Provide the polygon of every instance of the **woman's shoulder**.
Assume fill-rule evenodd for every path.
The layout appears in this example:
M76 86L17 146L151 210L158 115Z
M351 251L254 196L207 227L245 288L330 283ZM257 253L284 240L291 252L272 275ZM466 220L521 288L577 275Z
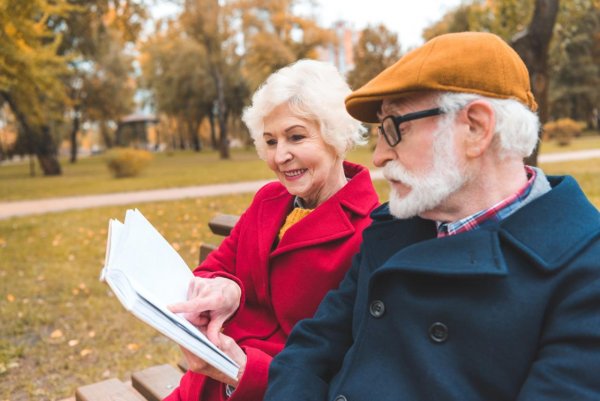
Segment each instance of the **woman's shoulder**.
M259 189L256 193L254 197L254 201L259 200L268 199L272 198L277 197L291 196L287 190L284 185L283 185L278 181L274 181L266 184Z

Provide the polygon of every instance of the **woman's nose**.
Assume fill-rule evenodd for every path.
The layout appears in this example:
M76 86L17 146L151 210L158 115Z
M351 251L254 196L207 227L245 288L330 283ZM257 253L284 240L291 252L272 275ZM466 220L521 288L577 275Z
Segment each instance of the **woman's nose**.
M288 148L285 144L279 143L278 142L276 150L275 159L275 160L277 164L283 164L291 160L292 156Z

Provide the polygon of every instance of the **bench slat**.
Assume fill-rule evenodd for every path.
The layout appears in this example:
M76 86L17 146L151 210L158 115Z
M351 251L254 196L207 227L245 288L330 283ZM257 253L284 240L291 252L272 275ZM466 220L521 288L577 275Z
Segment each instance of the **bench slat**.
M113 378L92 384L79 387L76 391L75 397L76 401L107 401L111 400L128 401L146 401L146 399L131 387L118 380Z
M207 257L209 253L216 249L217 249L218 246L211 244L209 244L205 243L200 246L199 255L199 263L202 263Z
M162 365L154 366L135 373L132 376L132 386L149 401L161 401L167 396L178 386L182 376L182 373L174 367L168 364L164 364Z
M224 236L228 236L240 217L241 216L235 215L224 214L220 214L216 216L208 223L209 227L214 234Z

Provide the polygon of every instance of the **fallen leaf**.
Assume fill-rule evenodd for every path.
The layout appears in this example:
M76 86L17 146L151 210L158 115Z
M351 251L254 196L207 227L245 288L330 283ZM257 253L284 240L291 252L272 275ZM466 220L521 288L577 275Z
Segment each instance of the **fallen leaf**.
M88 337L92 338L95 337L96 334L95 331L89 331L88 333Z
M134 343L130 343L127 345L127 349L130 351L136 351L141 347L138 344Z
M179 251L180 247L179 243L175 242L171 244L173 248L177 251Z
M71 347L73 347L79 344L79 340L75 339L73 339L68 341L68 345Z
M50 338L55 339L63 337L63 333L60 329L56 329L50 334Z
M13 302L14 302L16 298L15 297L13 294L8 294L6 297L7 301L12 303Z
M80 353L81 357L85 357L93 352L91 349L88 349L86 348L80 351Z

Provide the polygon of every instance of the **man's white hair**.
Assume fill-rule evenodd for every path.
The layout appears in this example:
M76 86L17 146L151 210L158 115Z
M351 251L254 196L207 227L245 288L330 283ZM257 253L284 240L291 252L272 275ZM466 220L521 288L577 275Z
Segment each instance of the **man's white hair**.
M244 110L242 119L248 128L255 144L259 157L266 159L266 144L263 138L264 128L264 118L275 108L283 104L288 104L291 110L299 117L308 119L318 123L323 140L334 148L339 156L343 157L354 145L367 143L364 134L366 130L361 123L353 118L347 113L344 103L345 98L351 91L344 78L332 64L314 60L305 59L296 62L273 73L255 93L252 98L252 104Z
M454 93L447 92L440 95L437 101L438 106L449 115L453 115L469 103L478 99L482 99L490 103L495 113L496 124L495 127L495 142L499 149L499 155L501 158L510 157L515 157L524 158L530 155L538 142L538 136L540 125L538 116L518 101L510 99L497 99L474 94Z

